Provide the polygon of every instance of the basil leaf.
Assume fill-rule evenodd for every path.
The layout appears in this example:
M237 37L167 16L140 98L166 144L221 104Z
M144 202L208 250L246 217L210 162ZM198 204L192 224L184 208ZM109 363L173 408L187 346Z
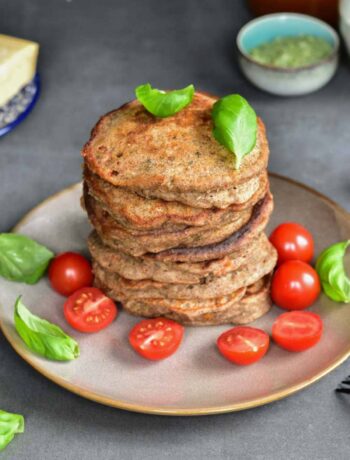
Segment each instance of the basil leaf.
M20 297L16 300L15 307L15 311L14 315L15 327L18 333L30 350L51 360L64 361L72 360L78 357L80 353L78 343L72 338L65 334L60 327L32 314L24 305Z
M319 276L325 294L331 299L337 302L341 302L350 303L350 280L345 271L344 262L344 258L347 247L350 245L350 240L348 240L343 242L337 243L329 247L322 252L318 258L316 264L316 270Z
M227 148L235 155L235 168L239 169L242 159L253 150L256 143L257 135L257 117L255 111L243 97L237 94L233 94L222 98L215 103L212 110L212 119L214 124L213 133L216 140Z
M44 274L50 261L54 255L50 250L29 238L25 236L13 233L2 233L0 236L0 275L11 281L24 282L28 284L35 284Z
M146 109L149 112L155 116L160 117L168 117L177 113L189 104L191 103L194 93L194 86L190 85L182 89L167 92L152 88L148 82L147 84L138 86L135 90L136 97L139 101Z
M22 415L10 413L0 410L0 451L2 451L13 439L16 434L24 432L24 419Z

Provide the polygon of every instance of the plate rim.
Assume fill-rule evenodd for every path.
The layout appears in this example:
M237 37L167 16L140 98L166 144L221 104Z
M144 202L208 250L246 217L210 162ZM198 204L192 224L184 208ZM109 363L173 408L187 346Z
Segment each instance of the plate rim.
M261 406L287 397L305 388L321 379L340 365L350 357L350 344L348 350L336 357L332 364L314 376L288 388L274 392L267 396L237 403L221 406L190 408L160 407L135 404L103 396L99 394L70 383L50 372L40 365L34 362L30 353L21 349L5 330L0 318L0 330L8 342L14 350L23 360L44 377L68 391L86 399L111 407L125 410L133 412L157 415L180 416L187 416L210 415L241 411ZM269 172L270 176L290 183L304 189L320 198L338 211L350 224L350 214L347 210L331 199L309 186L293 179L276 173ZM23 216L12 229L14 232L28 221L34 212L48 203L56 199L61 195L68 192L81 185L81 181L63 189L46 198Z

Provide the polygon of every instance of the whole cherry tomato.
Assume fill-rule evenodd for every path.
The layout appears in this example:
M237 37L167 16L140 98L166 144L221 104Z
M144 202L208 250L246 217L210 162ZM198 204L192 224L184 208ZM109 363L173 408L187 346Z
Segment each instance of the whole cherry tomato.
M290 222L285 222L276 227L270 236L270 241L276 249L278 253L278 263L280 264L285 261L290 260L300 260L305 262L309 262L312 260L314 252L314 242L311 233L304 227L298 223Z
M282 263L277 269L272 280L271 293L272 299L276 305L288 310L301 310L307 308L315 302L320 293L321 288L319 278L315 270L307 263L297 260L293 260Z
M53 289L64 296L68 296L77 290L84 287L91 286L93 279L91 264L87 259L78 253L70 252L65 252L55 257L50 264L48 273L50 282Z

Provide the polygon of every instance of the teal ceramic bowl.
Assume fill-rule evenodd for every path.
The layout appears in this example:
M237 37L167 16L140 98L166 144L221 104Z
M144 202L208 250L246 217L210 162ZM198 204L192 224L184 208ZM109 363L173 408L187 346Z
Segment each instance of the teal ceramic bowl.
M337 32L330 26L324 22L311 16L293 13L278 13L263 16L248 22L239 32L236 42L238 50L240 67L247 78L257 87L271 93L283 96L294 96L306 94L317 90L326 85L336 72L338 64L339 44L339 38ZM327 58L309 66L288 69L261 64L253 59L249 53L253 48L282 36L297 36L299 35L313 35L324 39L332 45L334 51Z

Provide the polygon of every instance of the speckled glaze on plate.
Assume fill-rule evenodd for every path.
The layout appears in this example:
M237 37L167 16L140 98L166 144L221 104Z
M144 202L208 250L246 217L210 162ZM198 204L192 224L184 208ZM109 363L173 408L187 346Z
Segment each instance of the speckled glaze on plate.
M228 362L216 351L215 342L218 335L229 327L186 328L185 338L178 352L170 358L161 362L149 362L136 355L127 343L128 332L138 319L121 312L116 322L104 331L94 335L85 335L74 331L65 323L62 312L64 298L52 292L45 277L35 287L0 280L0 322L3 333L19 355L39 372L62 387L89 399L115 407L134 411L167 415L193 415L221 413L251 408L283 398L307 386L325 375L345 360L350 354L350 306L332 303L323 295L311 310L319 313L324 321L325 331L320 343L314 348L302 353L288 353L273 344L265 358L254 365L246 367L237 367ZM327 245L350 237L350 215L333 202L307 187L276 175L271 175L271 184L275 199L275 209L269 230L282 221L295 220L307 226L314 235L317 253ZM79 205L80 185L75 185L46 200L27 215L16 227L16 231L29 235L57 252L71 250L86 252L86 238L90 229L85 216ZM23 294L23 301L33 312L58 324L79 341L82 353L78 360L68 363L50 362L31 353L17 336L13 323L13 305L18 294ZM270 313L253 324L271 331L272 320L282 311L274 307Z

